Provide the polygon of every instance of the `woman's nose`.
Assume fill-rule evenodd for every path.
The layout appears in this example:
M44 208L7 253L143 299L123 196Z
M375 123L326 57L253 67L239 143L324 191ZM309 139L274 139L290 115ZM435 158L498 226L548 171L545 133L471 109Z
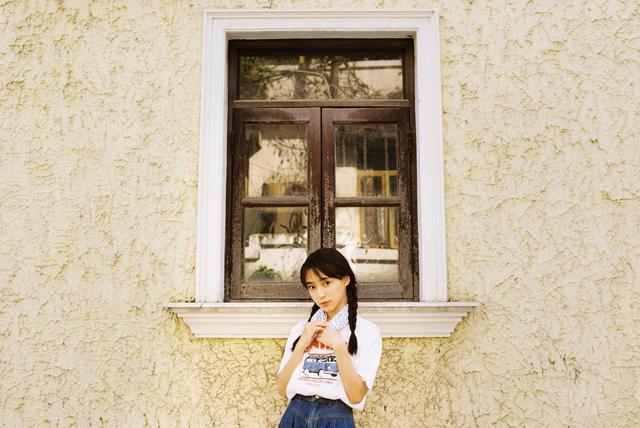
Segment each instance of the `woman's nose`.
M324 297L325 295L325 293L323 289L322 288L318 288L318 289L317 293L318 297Z

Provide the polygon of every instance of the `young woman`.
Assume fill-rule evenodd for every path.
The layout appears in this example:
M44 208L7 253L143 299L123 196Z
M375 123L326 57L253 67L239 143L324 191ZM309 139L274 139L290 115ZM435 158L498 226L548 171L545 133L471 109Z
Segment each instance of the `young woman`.
M357 315L357 284L355 276L348 262L342 254L333 248L322 248L310 254L300 269L300 279L314 303L308 320L297 323L291 331L277 375L278 393L289 400L289 404L279 424L279 428L319 427L355 427L352 409L363 410L367 394L372 388L380 361L382 343L378 326Z

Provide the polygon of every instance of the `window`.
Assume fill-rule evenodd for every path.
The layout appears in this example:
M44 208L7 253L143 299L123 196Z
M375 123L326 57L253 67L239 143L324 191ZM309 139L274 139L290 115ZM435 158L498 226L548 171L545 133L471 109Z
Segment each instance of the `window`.
M266 92L259 87L260 81L248 75L248 89L241 95L232 93L239 85L234 75L229 76L229 41L252 41L258 48L267 39L272 47L274 40L318 39L412 39L414 52L413 67L403 66L405 70L412 70L417 78L403 81L402 91L413 89L407 85L413 85L414 100L396 98L392 90L372 98L342 98L340 87L328 90L325 83L308 78L316 86L312 96L287 100L298 107L321 100L326 104L318 108L362 108L371 103L397 108L409 108L409 131L415 126L414 145L415 174L412 178L415 189L412 224L413 230L413 298L426 302L447 301L444 231L444 202L438 25L438 13L421 10L399 11L307 11L274 11L214 10L205 12L201 135L198 195L198 216L196 278L196 303L222 303L230 299L225 286L229 284L231 272L226 226L232 208L225 203L230 190L227 186L229 144L234 118L228 114L231 99L234 109L250 108L258 94L263 94L265 103L281 103L277 108L287 107L285 101L274 101L271 95L288 90L291 98L299 95L291 77ZM395 186L393 173L383 174L375 170L369 179L361 170L361 181ZM286 61L276 62L266 51L261 66L291 66ZM402 226L401 219L391 214L378 217L385 220L396 229ZM374 211L362 212L362 218L375 216ZM328 101L326 93L339 98ZM350 101L357 101L357 105L344 105ZM311 63L308 70L313 76L314 70ZM268 267L261 269L269 275Z
M167 302L167 306L186 321L195 337L287 337L292 324L308 314L309 302L258 301L259 290L240 288L239 295L253 296L241 301L224 294L232 272L225 243L230 243L225 222L236 208L225 203L232 189L227 187L227 164L231 142L243 137L232 131L232 125L244 120L244 127L237 128L251 140L270 144L276 134L290 143L288 150L299 150L301 141L321 154L306 152L306 162L274 181L245 186L251 200L243 200L242 209L253 209L253 222L247 223L247 253L240 257L255 258L256 238L265 246L283 244L270 235L282 234L291 248L309 247L309 242L321 242L323 236L340 241L340 227L318 236L317 224L331 226L322 210L330 204L313 200L322 190L312 189L319 177L308 172L326 173L333 169L309 167L309 157L322 159L326 140L334 143L334 167L335 182L350 176L351 187L337 186L334 199L346 206L332 205L351 211L347 230L353 238L378 249L399 251L398 259L402 264L403 232L407 219L395 211L381 209L397 203L401 193L403 168L398 153L404 133L396 131L396 169L381 166L382 161L393 163L392 151L387 151L393 132L381 125L367 136L366 150L377 151L376 161L364 163L365 145L358 138L357 130L375 109L405 111L409 107L409 119L390 119L399 130L404 126L413 140L415 171L411 171L412 235L411 271L413 275L413 298L420 301L385 301L400 299L375 296L376 284L370 284L368 298L358 307L364 316L376 323L385 337L447 337L457 325L479 302L448 302L445 254L443 165L438 13L426 10L213 10L205 12L204 27L203 84L198 197L198 216L195 302ZM414 67L402 66L406 76L413 69L416 78L403 81L403 92L413 85L414 99L396 97L399 91L387 90L375 94L341 85L340 70L336 71L338 86L331 79L323 80L309 62L308 73L295 73L267 90L260 86L260 74L249 74L247 92L232 94L239 86L228 73L228 41L253 40L257 47L260 40L273 40L320 39L364 39L412 39L414 54ZM277 284L276 272L259 265L254 271L265 289ZM285 111L295 106L300 116L279 116L274 119L284 127L267 129L270 119L256 115ZM261 67L291 67L290 60L277 62L266 53L260 63ZM234 233L244 239L245 223L232 220L230 224L240 225ZM354 117L343 124L338 114L350 110ZM372 261L371 254L355 254L355 260ZM229 116L230 101L239 112L240 118ZM300 186L300 176L308 178L304 188ZM286 93L290 99L274 100ZM384 261L379 251L375 261ZM259 107L255 103L258 99L265 104ZM311 86L311 91L299 92ZM300 174L305 164L307 172Z
M413 299L419 295L414 287L416 234L412 233L415 197L413 148L413 44L410 38L398 39L263 40L257 41L233 40L229 42L229 116L231 120L228 150L226 257L227 263L226 300L304 299L308 296L299 284L299 267L309 252L321 247L336 247L352 264L360 285L359 297L364 300Z

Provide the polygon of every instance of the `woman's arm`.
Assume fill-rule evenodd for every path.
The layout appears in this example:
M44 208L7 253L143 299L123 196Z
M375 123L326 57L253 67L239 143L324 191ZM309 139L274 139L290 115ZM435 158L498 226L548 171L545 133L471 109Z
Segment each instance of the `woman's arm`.
M368 388L362 378L356 372L351 360L347 345L343 342L339 342L334 348L335 353L340 375L348 398L351 403L356 404L360 403L367 394Z
M306 324L300 337L288 361L281 371L276 376L278 388L278 394L287 399L286 393L286 389L293 372L302 359L305 350L314 339L318 332L327 327L328 322L322 321L313 321Z
M348 398L351 403L356 404L361 402L367 394L368 388L365 382L356 372L352 362L351 357L348 351L348 347L339 333L331 327L327 327L318 334L318 341L332 348L335 353L340 375Z
M289 360L282 370L277 376L278 394L287 399L286 393L286 389L291 376L294 370L303 358L304 350L300 345L300 341L299 341L289 359Z

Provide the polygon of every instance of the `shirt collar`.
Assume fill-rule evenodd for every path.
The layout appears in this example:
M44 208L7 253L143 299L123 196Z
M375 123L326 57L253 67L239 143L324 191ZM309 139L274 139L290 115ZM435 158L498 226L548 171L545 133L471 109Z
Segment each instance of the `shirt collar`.
M329 325L336 330L340 330L348 325L348 304L343 306L341 310L329 321ZM327 321L327 315L325 311L321 309L318 309L310 321Z

